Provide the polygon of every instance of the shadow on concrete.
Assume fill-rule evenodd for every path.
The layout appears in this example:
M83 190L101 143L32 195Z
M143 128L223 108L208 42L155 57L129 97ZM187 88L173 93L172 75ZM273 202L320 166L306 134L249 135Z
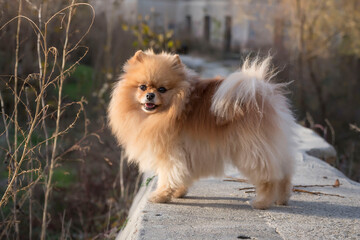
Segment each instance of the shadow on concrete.
M195 196L186 196L181 199L186 199L203 200L216 200L214 201L221 200L236 201L240 201L245 202L249 200L250 200L250 198L246 198L230 197L211 197Z
M314 216L334 218L341 219L360 219L360 207L356 206L343 205L339 203L330 203L326 201L308 201L290 200L289 205L287 206L274 206L267 210L253 210L249 203L250 198L219 197L209 197L191 196L187 196L181 199L176 199L167 204L187 206L201 207L212 208L228 208L236 210L240 209L258 211L264 211L277 212L300 215Z
M288 206L276 206L270 209L270 211L275 212L283 212L291 214L295 214L313 216L327 217L331 218L346 219L360 219L360 207L356 206L344 205L340 203L330 203L327 201L307 201L291 200L291 198Z
M186 197L179 199L175 199L167 204L171 204L181 206L191 206L195 207L212 208L228 208L236 210L243 209L251 209L250 205L245 202L249 200L248 198L223 197L210 197L190 196L186 196Z

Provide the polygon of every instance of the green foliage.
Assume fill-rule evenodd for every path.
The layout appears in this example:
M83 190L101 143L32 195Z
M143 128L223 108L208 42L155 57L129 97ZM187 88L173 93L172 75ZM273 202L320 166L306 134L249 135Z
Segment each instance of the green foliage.
M69 169L61 167L54 169L53 177L54 185L54 186L60 188L69 188L73 184L76 182L76 178L73 172Z
M126 226L128 222L129 219L127 217L123 224L120 228L119 230L123 230Z
M35 133L30 136L30 144L32 145L36 145L45 140L44 136L43 136L40 134L35 132ZM17 141L21 143L22 142L25 140L24 136L22 134L18 134L17 137Z
M156 52L163 51L168 51L173 52L180 47L181 44L179 40L174 39L174 30L165 30L160 33L155 32L146 22L141 22L136 25L131 26L126 24L121 25L124 31L131 31L132 35L136 37L136 39L133 43L133 47L143 49L143 50L151 48Z
M150 183L155 177L156 176L151 176L153 177L148 177L145 182L146 183L141 185L143 186L146 186L147 187Z
M74 101L78 101L80 100L82 96L88 97L91 95L92 91L94 71L92 67L85 65L79 65L72 74L70 78L65 82L63 87L64 95L71 99L70 100Z

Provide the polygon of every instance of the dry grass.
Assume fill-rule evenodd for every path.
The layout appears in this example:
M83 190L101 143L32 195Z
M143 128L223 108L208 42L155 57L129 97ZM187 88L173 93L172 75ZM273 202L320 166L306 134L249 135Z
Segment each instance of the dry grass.
M101 19L95 26L95 32L90 32L94 24L95 14L93 7L86 3L78 3L74 0L66 3L55 0L45 1L22 0L5 2L0 0L0 8L6 7L8 19L0 17L0 41L8 41L12 54L7 47L5 55L9 57L11 65L0 63L0 71L12 68L9 74L0 75L0 157L5 156L4 164L0 166L0 187L1 191L0 210L0 239L113 239L124 223L133 198L138 189L141 177L137 173L137 169L126 165L126 161L112 136L107 132L104 107L106 103L106 91L109 87L108 69L113 75L117 72L107 65L113 60L103 61L101 56L113 57L102 53L101 43L112 41L101 36L102 24ZM97 45L90 41L86 44L94 44L92 54L96 60L94 68L98 81L93 82L86 100L80 94L75 101L68 95L73 89L74 75L79 74L78 69L82 67L80 73L84 75L84 66L79 63L86 60L89 49L86 45L85 37L99 40ZM98 91L99 87L106 90L99 96ZM4 49L0 47L0 55L4 53ZM120 65L118 61L111 63ZM102 72L103 67L108 71ZM84 85L77 88L88 87ZM117 31L110 29L106 31Z
M53 179L54 170L60 165L59 161L63 155L80 148L80 143L90 135L87 130L87 119L84 110L85 100L63 103L63 83L87 53L89 49L79 45L89 31L93 23L95 15L94 10L91 5L84 3L77 3L73 0L70 4L43 21L41 14L42 3L37 6L26 0L38 13L38 24L28 17L22 14L23 1L20 0L18 6L18 15L4 24L0 29L4 29L9 25L17 22L14 75L9 77L5 83L6 89L1 89L0 94L2 122L3 129L0 136L6 140L6 148L1 149L6 152L8 174L6 187L1 197L0 204L2 215L0 238L15 239L23 239L24 233L20 231L19 225L27 221L23 213L24 205L28 204L29 239L40 235L41 239L46 239L48 224L52 221L52 217L49 213L48 208L54 186ZM21 26L25 24L30 24L37 36L38 72L30 74L23 79L19 77L19 53L21 40ZM73 14L79 7L88 9L89 13L90 23L84 34L77 41L72 40L70 45L71 37L69 31ZM67 134L81 118L81 114L84 114L85 128L82 139L66 150L59 149L59 138ZM61 17L61 23L67 27L62 37L64 41L61 52L57 47L49 45L48 33L50 24ZM61 220L62 224L61 239L68 239L71 221L66 223L66 211L64 211ZM42 205L42 215L41 226L33 226L36 217L33 212L35 203ZM3 97L2 91L9 91L15 97L11 103L12 111L6 113L6 104ZM68 111L74 112L74 106L78 106L72 119L65 127L61 117ZM34 191L41 186L44 190L44 199L33 201ZM81 51L80 57L69 64L67 61L71 53ZM56 91L58 105L54 108L53 99L48 98L47 94L52 94ZM35 137L42 139L35 143L31 140ZM57 63L59 58L62 63ZM25 124L23 117L26 116Z

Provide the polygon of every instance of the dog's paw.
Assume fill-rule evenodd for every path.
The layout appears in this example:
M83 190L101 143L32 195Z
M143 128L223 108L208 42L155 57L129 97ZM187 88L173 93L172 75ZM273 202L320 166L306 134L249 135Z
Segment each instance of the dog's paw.
M279 196L278 196L276 201L275 202L276 205L288 205L288 204L290 197L290 193L285 193L287 192L279 194Z
M261 201L253 200L251 203L252 208L262 210L269 209L267 208L271 207L272 203L271 203L268 201Z
M172 197L175 198L180 198L184 197L187 193L187 188L183 187L178 188L175 192L174 192Z
M170 201L171 198L172 197L164 194L153 193L149 198L148 200L153 203L165 203Z
M284 199L280 200L278 200L274 203L277 205L288 205L288 199Z

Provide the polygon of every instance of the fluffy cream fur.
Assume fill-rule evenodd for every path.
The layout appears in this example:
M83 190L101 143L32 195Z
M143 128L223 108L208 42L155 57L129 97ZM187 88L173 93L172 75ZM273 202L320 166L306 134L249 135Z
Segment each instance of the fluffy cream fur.
M292 139L294 120L283 92L283 85L271 83L272 73L269 69L270 59L252 61L247 60L241 69L224 79L200 79L183 65L178 56L165 53L155 54L151 51L139 51L124 65L124 73L114 88L108 111L110 127L127 154L130 161L137 163L142 171L153 170L159 177L157 190L151 195L150 202L167 202L173 197L181 197L185 195L188 187L197 179L208 176L222 176L226 164L231 164L238 168L256 187L257 196L252 203L253 208L266 209L275 202L279 204L287 204L291 191L291 181L294 165L294 143ZM156 109L149 111L144 110L147 93L153 93L155 96L151 103L156 104ZM163 93L158 90L162 87L168 90ZM146 91L138 87L146 85Z

